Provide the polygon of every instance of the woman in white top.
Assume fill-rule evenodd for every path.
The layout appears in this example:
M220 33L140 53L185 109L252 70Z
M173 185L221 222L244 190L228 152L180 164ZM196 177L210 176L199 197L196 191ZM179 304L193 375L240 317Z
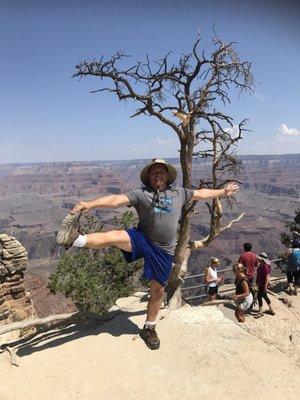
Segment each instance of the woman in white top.
M210 264L206 267L205 272L205 282L207 286L206 290L208 295L207 297L207 301L215 300L218 292L218 284L222 283L223 279L224 278L218 278L217 273L217 268L220 264L220 262L218 258L212 257L210 261Z

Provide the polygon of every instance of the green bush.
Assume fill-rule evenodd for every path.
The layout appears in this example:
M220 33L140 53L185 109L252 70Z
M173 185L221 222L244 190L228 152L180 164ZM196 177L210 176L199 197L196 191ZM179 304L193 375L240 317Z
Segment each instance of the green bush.
M105 250L73 249L63 254L58 263L56 270L50 277L48 285L52 293L60 292L71 298L80 310L87 311L99 314L105 313L115 302L120 297L128 296L133 291L132 276L143 266L141 261L129 264L124 259L121 251L115 248L110 248ZM120 219L114 219L114 224L119 228L126 228L132 225L135 220L132 212L125 212ZM89 232L98 231L102 230L102 225L93 217L86 217L84 231Z

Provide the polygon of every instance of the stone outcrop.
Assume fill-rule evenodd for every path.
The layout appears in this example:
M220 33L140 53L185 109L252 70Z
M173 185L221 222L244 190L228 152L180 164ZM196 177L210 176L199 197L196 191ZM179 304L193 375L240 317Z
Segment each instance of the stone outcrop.
M26 249L15 238L3 233L4 234L0 234L0 325L13 322L25 320L34 315L34 310L32 305L30 293L26 291L24 283L24 274L28 261ZM20 337L25 332L19 332Z

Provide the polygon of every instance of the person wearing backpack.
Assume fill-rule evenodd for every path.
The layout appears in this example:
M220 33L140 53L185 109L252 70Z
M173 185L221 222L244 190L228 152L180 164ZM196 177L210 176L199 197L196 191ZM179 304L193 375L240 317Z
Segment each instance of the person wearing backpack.
M295 238L292 242L292 247L287 250L284 255L283 258L287 259L287 277L289 293L297 296L298 290L300 286L300 238Z

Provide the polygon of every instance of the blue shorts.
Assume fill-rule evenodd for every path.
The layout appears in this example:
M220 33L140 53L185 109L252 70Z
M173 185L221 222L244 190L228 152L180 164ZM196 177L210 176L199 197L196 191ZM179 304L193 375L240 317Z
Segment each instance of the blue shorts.
M122 250L123 255L127 262L132 262L144 257L144 278L149 279L149 280L153 279L159 283L163 286L166 286L168 279L172 269L173 259L173 255L168 254L168 253L152 243L143 232L136 228L131 228L126 230L126 231L130 237L132 249L132 252L127 252Z

